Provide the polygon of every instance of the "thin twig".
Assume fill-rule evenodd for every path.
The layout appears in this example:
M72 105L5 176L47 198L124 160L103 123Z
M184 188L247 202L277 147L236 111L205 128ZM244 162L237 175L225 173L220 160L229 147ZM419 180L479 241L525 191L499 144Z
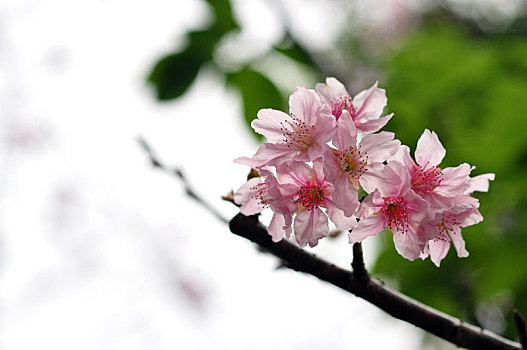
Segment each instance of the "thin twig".
M516 327L518 331L519 340L521 344L523 349L527 349L527 329L525 321L523 317L518 310L514 309L513 312L514 319Z
M445 314L406 296L386 286L379 280L371 278L366 281L359 280L353 272L340 268L323 260L285 240L275 243L271 238L266 229L258 220L257 216L249 217L239 214L230 221L230 228L232 232L253 242L264 248L284 262L284 266L294 270L310 274L341 288L375 305L392 316L410 323L422 329L463 348L492 350L497 349L522 349L520 344L499 336L489 331L463 322L458 319Z
M353 259L351 264L353 269L353 274L357 280L366 281L369 279L369 275L365 267L365 263L364 263L362 246L360 242L354 243L353 248Z
M183 184L185 192L188 196L207 210L223 223L228 224L229 220L226 218L217 210L210 204L201 197L191 186L181 169L175 167L171 169L164 165L155 154L153 150L147 142L143 137L139 136L137 140L142 149L148 154L151 163L153 167L157 168L163 171L169 175L174 176Z

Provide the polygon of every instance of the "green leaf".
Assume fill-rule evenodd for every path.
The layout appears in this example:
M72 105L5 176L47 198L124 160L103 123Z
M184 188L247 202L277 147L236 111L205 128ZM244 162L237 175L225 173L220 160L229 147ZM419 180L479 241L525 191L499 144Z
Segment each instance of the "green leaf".
M215 20L211 28L213 28L219 32L223 35L232 30L239 29L238 25L234 19L231 5L229 0L207 0L207 2L213 9L215 17Z
M195 79L202 65L207 62L212 60L214 50L217 44L226 33L239 28L233 17L229 0L208 0L209 5L213 8L214 14L214 19L207 29L198 31L193 31L186 34L189 41L188 47L183 51L170 54L161 59L154 67L147 80L154 85L159 100L169 100L177 98L183 95L189 88Z
M202 56L196 55L193 51L187 50L181 53L173 54L164 57L154 67L148 79L156 88L157 96L158 100L168 100L178 98L186 92L195 79L204 60Z
M311 66L314 66L314 63L309 53L295 41L286 37L283 44L274 48L274 49L280 53L296 61L296 62Z
M184 51L167 55L163 58L155 65L147 80L155 86L157 94L158 100L169 100L177 98L184 94L188 89L195 79L201 66L212 59L214 47L221 36L217 32L210 30L205 30L201 31L195 31L188 33L189 44Z
M263 108L271 108L280 110L284 110L286 106L284 97L272 81L264 75L254 70L249 67L245 67L239 71L228 75L228 82L237 88L241 93L243 102L244 120L250 130L253 130L250 125L252 121L256 118L258 111ZM260 141L263 137L253 131L253 135Z

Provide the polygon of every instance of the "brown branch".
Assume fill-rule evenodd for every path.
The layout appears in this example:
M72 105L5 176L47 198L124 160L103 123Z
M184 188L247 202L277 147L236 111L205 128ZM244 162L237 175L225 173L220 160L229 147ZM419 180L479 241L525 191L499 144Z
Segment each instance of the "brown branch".
M386 286L376 278L363 279L357 278L354 273L331 264L284 240L274 244L266 229L258 220L257 216L249 217L239 214L230 221L230 228L233 233L250 240L271 253L283 261L285 266L296 271L307 273L341 288L375 305L394 317L403 320L454 344L467 349L483 349L487 350L500 349L521 349L520 344L501 337L491 332L463 322L458 319L443 313L410 298Z
M514 309L513 312L514 320L518 333L519 339L523 349L527 349L527 329L525 321L523 317L519 312L518 310Z
M217 210L210 204L201 197L192 187L185 176L181 169L175 167L171 169L164 165L156 155L150 146L144 138L138 137L137 141L141 147L147 154L153 167L157 168L163 171L169 175L174 176L183 184L186 195L187 195L203 207L223 223L228 224L229 220L226 218Z
M286 241L273 242L266 229L258 220L257 216L248 217L238 213L230 222L230 228L233 233L257 243L261 250L272 254L281 259L281 266L309 274L343 289L375 305L394 317L403 320L454 344L469 349L483 349L487 350L510 349L522 349L521 345L499 336L489 331L473 326L418 302L386 286L378 280L369 277L364 265L362 248L360 244L354 244L353 249L354 256L352 264L353 272L338 267L325 261ZM178 179L183 184L186 194L192 198L224 223L229 223L218 211L195 192L180 169L166 167L155 154L147 142L142 138L138 138L139 144L148 155L153 166ZM516 310L514 315L520 338L522 344L527 344L527 333L523 319Z
M353 259L351 264L353 271L354 276L357 280L364 281L368 280L369 276L367 271L365 267L363 256L362 246L360 242L353 244Z

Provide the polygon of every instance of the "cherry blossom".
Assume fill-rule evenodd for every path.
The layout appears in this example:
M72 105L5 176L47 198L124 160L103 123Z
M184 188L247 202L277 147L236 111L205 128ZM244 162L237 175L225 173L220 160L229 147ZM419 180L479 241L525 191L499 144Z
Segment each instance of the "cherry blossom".
M294 221L293 226L296 242L303 247L308 244L312 247L316 246L321 238L327 236L329 229L328 216L337 227L343 229L349 229L355 220L351 217L346 217L343 212L335 204L332 198L334 187L326 178L323 169L323 159L319 158L313 162L313 168L304 163L294 162L290 166L284 165L277 169L280 191L280 197L269 199L275 202L274 206L283 218L275 218L281 222L268 229L274 240L282 237L286 234L294 214ZM324 213L321 208L325 209Z
M328 148L324 157L326 170L335 187L334 201L337 205L344 210L345 215L349 216L353 215L359 205L358 196L359 184L368 192L372 192L376 187L376 183L380 180L377 173L385 166L381 163L392 157L400 147L400 142L393 139L395 134L388 132L382 132L378 134L367 134L357 143L357 130L348 112L344 110L338 121L337 132L333 142L337 149Z
M236 204L240 205L240 212L246 216L257 214L264 210L264 209L270 205L268 192L272 192L278 184L277 180L269 167L267 167L259 170L259 176L250 179L235 192L233 198Z
M489 187L489 181L494 180L495 174L483 174L470 179L470 185L463 195L453 199L453 206L448 210L438 213L435 218L423 224L421 229L436 230L437 234L433 239L429 241L424 253L420 257L424 259L429 256L434 264L439 267L441 262L446 256L450 248L450 243L453 242L458 257L468 257L469 254L465 247L465 242L461 234L461 228L473 225L480 222L484 219L479 211L479 201L469 195L474 191L487 192Z
M428 230L417 230L423 221L428 221L432 213L427 202L412 191L410 185L410 179L407 169L401 164L397 162L389 162L379 176L384 180L377 189L366 198L361 205L356 215L361 219L349 235L350 243L361 242L364 238L377 234L386 228L393 232L395 246L400 255L410 260L418 258L424 249L426 242L434 236L435 232Z
M343 110L349 113L359 132L364 133L372 133L377 131L384 127L391 118L393 114L380 118L387 101L385 90L377 87L377 82L369 89L359 93L352 99L345 87L341 82L331 77L326 79L326 84L316 84L316 90L323 100L331 109L333 115L337 120L341 117Z
M323 152L323 146L330 141L336 130L336 122L327 106L323 104L320 98L314 91L299 86L295 92L290 97L290 115L271 109L263 109L258 112L257 118L251 124L254 130L266 137L268 142L262 144L253 158L254 166L259 167L267 165L277 166L283 163L290 165L293 161L309 162L321 156Z
M450 248L450 242L454 244L458 257L467 257L469 254L465 247L465 243L461 234L461 228L473 225L482 221L483 219L478 209L479 205L477 199L468 196L458 197L455 205L450 209L443 212L437 213L435 218L423 224L420 229L423 230L428 230L436 233L433 239L429 240L426 249L420 257L424 259L429 255L433 263L439 267L441 260L445 258Z
M399 161L406 166L411 178L411 186L412 190L430 203L433 208L440 209L447 209L453 205L452 198L463 194L471 186L471 181L469 176L472 168L469 164L464 163L454 168L451 167L442 169L438 166L447 152L439 140L437 134L426 129L418 140L415 156L417 162L414 161L410 155L410 149L406 146L402 146L395 157Z
M233 197L243 215L256 215L268 207L274 212L267 230L275 243L293 234L300 247L317 245L320 239L328 236L330 221L339 229L350 230L348 237L351 244L377 234L386 228L392 232L396 251L405 258L411 260L429 257L438 267L447 254L452 242L459 257L469 256L461 232L462 228L479 223L483 218L479 210L479 201L471 195L476 191L487 191L494 174L485 174L470 178L473 167L466 163L453 167L441 168L440 164L447 153L435 132L426 129L417 142L414 161L408 147L400 144L393 132L379 131L393 115L380 118L387 101L385 91L375 85L352 98L341 83L336 78L327 78L325 84L317 84L316 91L299 86L289 99L290 114L271 109L261 109L251 125L255 131L266 137L266 142L261 145L252 157L241 157L235 160L258 171L259 176L249 180L236 191ZM358 193L362 190L369 195L359 204Z

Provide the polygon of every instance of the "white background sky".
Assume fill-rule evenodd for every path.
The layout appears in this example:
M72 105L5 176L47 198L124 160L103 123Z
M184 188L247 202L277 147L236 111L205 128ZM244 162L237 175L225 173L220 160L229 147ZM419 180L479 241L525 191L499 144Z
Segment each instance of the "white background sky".
M369 304L307 275L276 269L276 259L257 252L251 243L231 235L226 227L188 199L177 181L151 168L135 139L142 134L165 162L182 167L196 188L229 218L238 210L219 198L242 184L248 169L232 163L232 158L253 153L256 146L241 121L238 101L211 73L203 73L184 100L158 105L144 80L154 61L182 42L184 30L197 26L206 19L206 7L199 1L12 0L0 2L0 348L5 349L356 349L419 349L419 336L410 325L389 318ZM346 267L351 259L351 247L343 236L337 241L323 241L315 252ZM251 0L238 7L252 27L273 26L264 1ZM280 33L273 29L265 40L270 40ZM369 261L372 253L366 246Z

